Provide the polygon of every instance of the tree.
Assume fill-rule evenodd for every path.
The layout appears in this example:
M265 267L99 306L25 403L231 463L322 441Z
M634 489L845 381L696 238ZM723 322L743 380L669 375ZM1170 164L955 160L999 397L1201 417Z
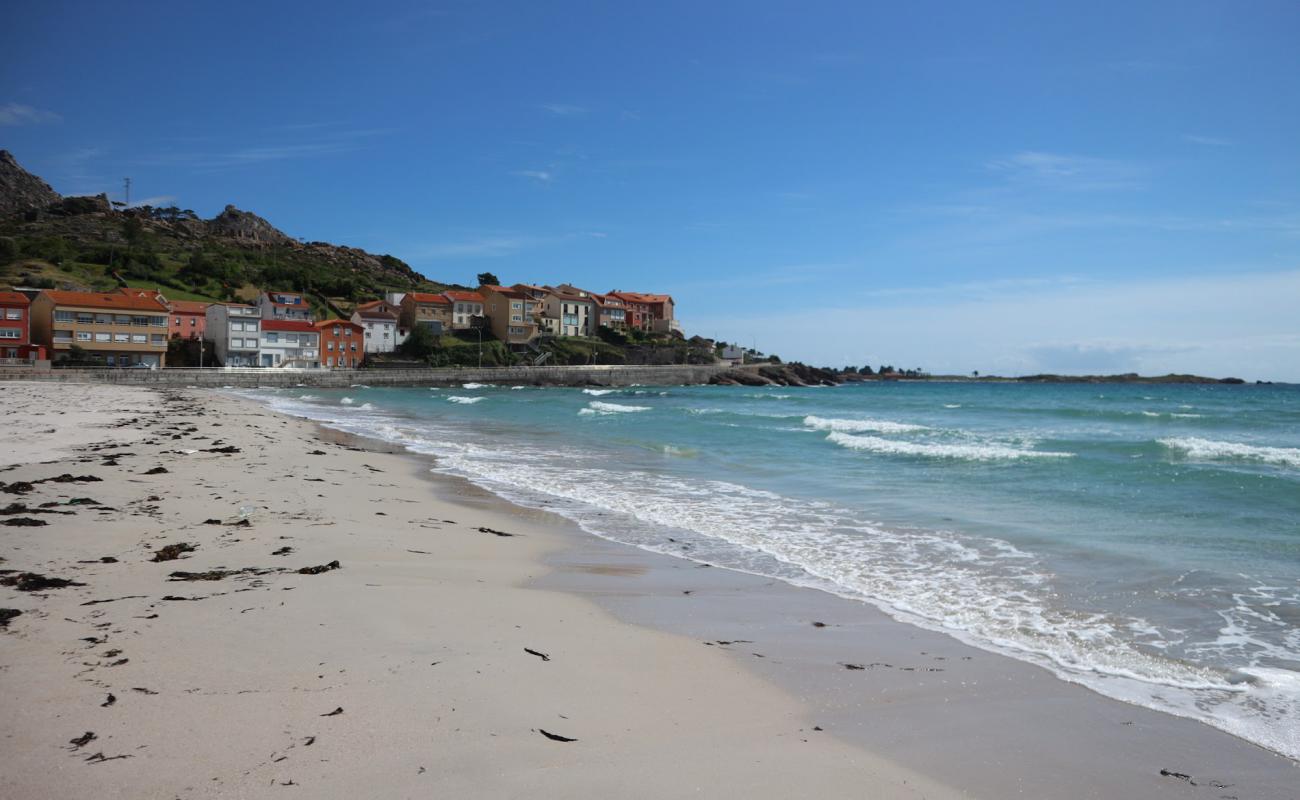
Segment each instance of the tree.
M494 286L501 285L498 277L494 274L490 272L485 272L477 274L478 285L489 285Z
M399 348L401 354L413 358L426 359L436 350L436 340L432 331L428 326L417 323L408 334L407 338Z

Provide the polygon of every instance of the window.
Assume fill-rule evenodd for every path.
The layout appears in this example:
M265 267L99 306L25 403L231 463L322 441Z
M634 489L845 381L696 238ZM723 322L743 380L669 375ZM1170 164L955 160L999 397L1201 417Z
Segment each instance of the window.
M129 325L131 322L131 315L116 315L114 319L116 324L125 325Z
M254 332L258 330L258 322L249 320L244 323L244 330L247 332Z
M143 344L147 343L149 337L145 334L131 334L131 343Z
M95 320L97 324L111 324L113 317L109 314L95 314Z
M511 309L518 310L522 308L522 304L519 302L511 302Z
M330 355L327 359L327 366L332 367L334 366L334 357Z
M235 349L242 349L244 340L239 338L231 338L230 341L230 348Z
M333 341L329 341L328 343L327 341L327 351L333 351L334 349L334 343Z
M131 335L126 333L114 333L113 336L113 340L117 342L127 342L131 341Z
M351 350L352 352L356 352L357 348L357 344L353 341L351 344Z
M0 328L0 339L11 339L16 340L21 338L22 329L10 328Z
M162 334L150 334L150 343L154 345L161 345L166 343L166 337Z
M175 318L174 321L176 326L180 326L181 322L180 318Z
M522 320L522 316L517 314L511 316L511 320L515 322L521 322Z
M55 310L54 317L55 321L62 322L73 322L75 318L73 311L61 310Z
M89 332L78 331L76 334L77 341L92 341L92 334Z
M244 348L250 350L257 349L258 345L258 340L255 338L244 338Z
M53 333L53 340L57 343L67 343L72 341L72 332L65 330L55 330Z
M274 332L266 332L263 337L265 342L269 344L273 344L278 343L278 334Z
M190 325L192 328L197 326L197 318L191 317L190 320Z
M151 317L150 325L158 327L167 327L167 317L163 315Z
M111 339L111 334L107 333L95 333L95 342L109 342Z
M341 327L336 324L333 328L333 335L336 337L340 336Z
M232 321L230 325L231 330L241 332L244 330L244 324L240 321Z
M132 317L132 325L137 326L149 326L151 319L147 316L140 315Z
M81 312L77 312L76 317L76 321L80 324L92 324L94 320L94 315L89 313Z
M5 318L11 320L17 320L22 319L22 309L17 309L11 308L5 310Z

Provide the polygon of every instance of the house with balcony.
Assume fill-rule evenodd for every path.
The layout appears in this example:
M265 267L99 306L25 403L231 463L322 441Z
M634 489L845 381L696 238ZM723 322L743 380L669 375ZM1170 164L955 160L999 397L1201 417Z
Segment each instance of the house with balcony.
M457 330L467 330L482 324L481 318L485 313L485 299L480 292L456 290L449 290L443 294L452 304L452 329Z
M349 320L333 319L317 321L314 325L320 335L320 347L323 366L328 369L343 368L355 368L361 365L365 356L365 327Z
M484 308L489 326L496 338L510 346L525 346L538 336L538 325L528 310L533 304L533 298L516 288L491 285L484 285L479 288L479 293L484 299Z
M262 319L259 358L259 365L265 367L317 369L321 367L320 346L321 333L312 323L299 319Z
M398 324L400 334L407 334L418 325L426 326L435 335L440 335L446 330L451 330L453 317L453 302L443 294L410 292L403 294L400 303Z
M207 338L212 344L214 352L220 364L227 366L252 367L260 365L261 310L257 306L233 303L210 303L205 311L204 330Z
M594 298L587 292L566 285L566 287L545 287L548 291L542 307L543 324L547 330L559 336L594 336L598 323L598 307Z
M607 294L603 295L594 293L590 295L597 303L598 327L603 327L615 330L624 330L627 326L625 305L621 299Z
M674 300L668 295L650 294L615 290L608 294L622 301L625 308L628 327L642 330L666 333L674 331L681 332L680 324L674 319Z
M261 312L261 318L265 320L297 320L311 322L313 317L310 305L302 294L286 292L262 292L258 299L258 306Z
M364 328L364 348L366 353L391 353L397 348L399 329L398 331L399 308L391 305L385 300L378 300L358 305L355 309L350 320Z
M45 347L53 359L68 358L77 346L88 357L109 366L123 367L141 365L156 368L164 367L167 348L169 311L162 300L153 292L82 292L43 290L31 301L30 334L33 341Z

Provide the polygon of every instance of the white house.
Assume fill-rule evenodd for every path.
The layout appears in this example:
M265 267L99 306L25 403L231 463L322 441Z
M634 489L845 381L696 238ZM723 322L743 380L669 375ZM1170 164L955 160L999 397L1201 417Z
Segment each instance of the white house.
M392 305L385 300L377 300L357 306L350 320L362 326L364 331L366 353L389 353L394 351L399 343L398 321L401 309Z
M267 319L262 321L262 331L259 356L261 367L276 367L321 368L320 348L320 332L312 323L302 320Z

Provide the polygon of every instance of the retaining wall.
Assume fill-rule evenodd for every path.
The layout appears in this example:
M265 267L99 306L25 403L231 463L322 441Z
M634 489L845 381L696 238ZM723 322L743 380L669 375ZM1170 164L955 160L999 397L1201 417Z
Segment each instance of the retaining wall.
M300 370L273 368L141 369L84 368L37 370L16 368L0 369L0 380L31 380L78 383L104 383L168 387L232 387L241 388L306 386L321 388L345 388L357 384L372 386L442 386L475 383L576 386L589 385L613 386L702 384L718 373L729 369L726 365L616 366L527 366L496 368L458 368L418 369Z

